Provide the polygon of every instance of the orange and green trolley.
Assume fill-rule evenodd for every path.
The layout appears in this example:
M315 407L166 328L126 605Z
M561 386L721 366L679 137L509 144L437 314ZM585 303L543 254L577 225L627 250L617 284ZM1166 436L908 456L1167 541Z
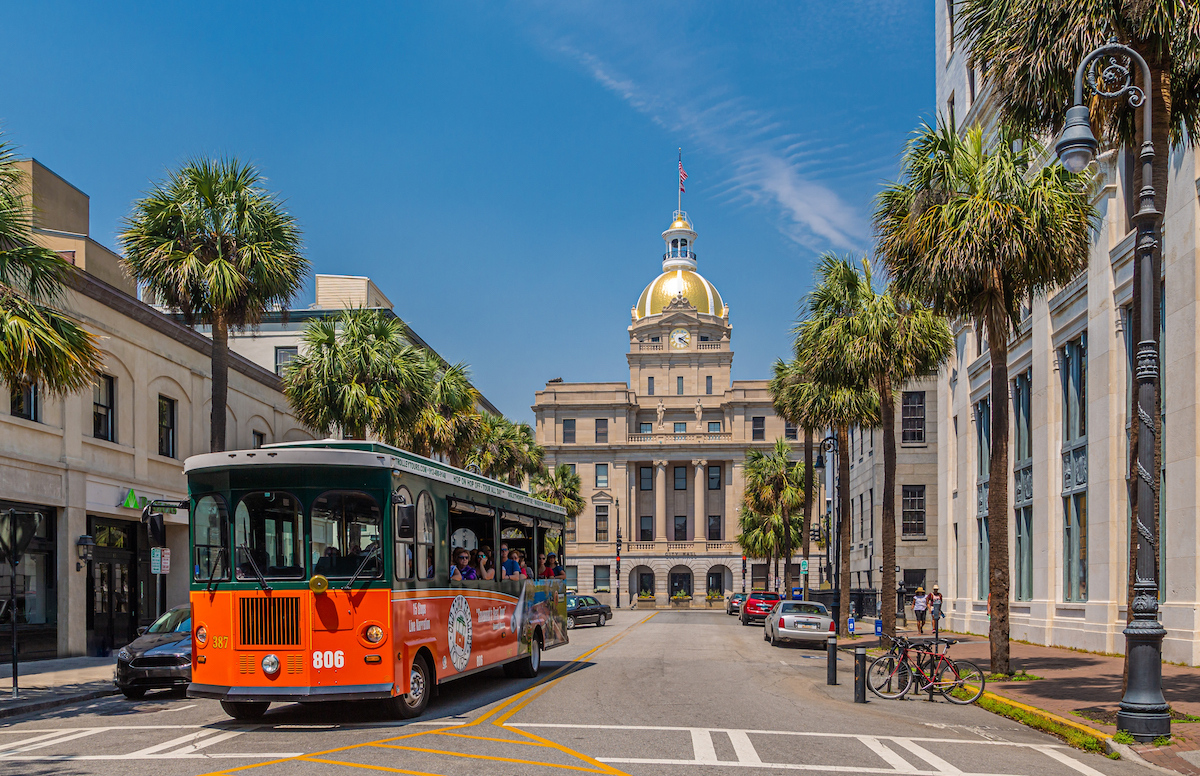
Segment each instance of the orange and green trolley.
M500 546L521 550L535 568L539 553L564 552L565 511L513 487L389 446L369 442L329 441L276 444L259 449L198 455L187 459L191 538L193 661L189 697L219 698L226 713L238 719L257 719L273 702L310 702L378 699L388 701L398 716L409 718L422 714L436 685L501 666L510 676L536 676L544 650L567 644L565 580L502 580ZM487 549L497 570L493 580L450 581L451 551Z

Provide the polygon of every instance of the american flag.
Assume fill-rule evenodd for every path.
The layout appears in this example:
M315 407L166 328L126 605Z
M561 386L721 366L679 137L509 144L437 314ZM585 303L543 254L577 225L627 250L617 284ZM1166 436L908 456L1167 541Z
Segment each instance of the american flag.
M679 163L679 192L685 192L684 183L688 177L687 173L685 172L681 161Z

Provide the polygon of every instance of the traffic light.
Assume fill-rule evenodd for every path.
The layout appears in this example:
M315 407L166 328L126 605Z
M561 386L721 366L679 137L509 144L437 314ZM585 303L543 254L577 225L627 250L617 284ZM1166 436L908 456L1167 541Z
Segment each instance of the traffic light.
M821 538L821 532L820 528L813 527L810 531L810 540L813 542L819 542Z
M148 512L143 515L143 520L146 524L150 540L152 546L159 547L165 546L165 533L164 514Z
M744 575L747 571L747 557L743 554L742 561L742 572Z

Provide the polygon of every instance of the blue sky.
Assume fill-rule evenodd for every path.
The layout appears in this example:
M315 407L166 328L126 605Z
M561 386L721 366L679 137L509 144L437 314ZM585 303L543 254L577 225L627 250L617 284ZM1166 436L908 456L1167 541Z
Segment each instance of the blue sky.
M476 383L507 415L528 421L534 392L555 376L571 381L626 380L629 309L660 269L662 232L675 208L676 148L682 146L689 179L683 205L698 228L699 271L719 287L732 312L735 379L766 378L775 358L788 355L792 324L819 252L869 249L871 200L883 180L895 177L902 143L934 104L933 3L907 0L716 3L700 2L150 3L61 3L43 0L9 7L0 61L10 76L0 102L0 123L12 141L91 195L91 233L112 247L131 202L167 169L197 154L232 154L257 164L303 225L307 252L317 272L370 275L396 304L397 312L448 360L469 362ZM311 303L311 286L296 304Z

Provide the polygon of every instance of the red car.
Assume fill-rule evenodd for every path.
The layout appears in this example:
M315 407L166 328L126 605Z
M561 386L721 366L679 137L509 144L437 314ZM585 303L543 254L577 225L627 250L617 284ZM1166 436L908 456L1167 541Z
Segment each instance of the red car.
M741 607L740 618L742 625L747 626L756 621L763 622L776 604L781 600L781 595L773 592L753 591L749 595Z

